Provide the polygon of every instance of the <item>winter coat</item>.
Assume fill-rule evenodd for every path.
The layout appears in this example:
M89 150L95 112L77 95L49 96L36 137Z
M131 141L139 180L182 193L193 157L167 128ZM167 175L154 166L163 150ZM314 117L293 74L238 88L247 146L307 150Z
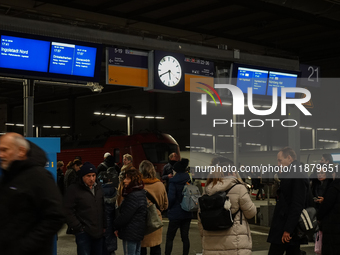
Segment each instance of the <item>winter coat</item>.
M0 182L0 254L5 255L52 255L54 236L63 224L65 219L63 213L62 202L62 198L54 179L51 173L44 168L46 164L47 159L44 151L34 144L30 142L30 149L25 160L12 162L8 170L4 170Z
M320 195L320 197L324 197L333 180L332 178L328 178L323 181L322 182L317 179L313 179L311 188L312 190L312 196L318 198ZM318 210L321 204L319 203L315 203L314 201L314 207Z
M116 170L118 174L120 173L120 169L118 165L116 163L115 165L115 160L113 156L109 156L105 158L104 162L100 163L97 168L97 171L98 175L101 171L105 171L109 168L112 167Z
M340 248L340 179L335 179L331 184L325 195L324 200L321 204L318 213L318 220L321 222L323 234L322 247L322 255L332 255L339 254Z
M142 190L136 190L125 196L119 209L119 216L115 220L113 224L114 226L114 230L118 230L118 235L120 239L125 240L138 242L143 240L146 226L147 203L145 190L141 189Z
M64 177L64 195L67 190L72 184L75 184L79 182L79 179L76 170L75 170L72 168L66 170Z
M67 221L69 227L68 234L75 234L79 233L83 231L85 232L94 238L99 238L103 236L104 229L106 228L105 210L104 205L103 193L100 185L96 185L94 188L95 192L95 196L91 191L84 183L80 177L78 184L72 184L67 190L64 199L64 209Z
M144 184L145 184L144 188L156 201L161 210L160 212L158 209L158 215L162 221L162 217L161 212L162 211L167 209L168 207L168 201L167 194L165 188L163 184L160 180L155 178L156 179L143 179ZM162 236L163 228L161 228L147 235L145 235L143 240L141 244L141 247L153 247L162 243Z
M167 215L170 221L171 220L175 220L188 219L192 218L192 213L190 212L185 211L182 209L180 204L183 198L182 192L184 187L187 182L190 182L190 177L188 173L184 172L177 172L174 177L169 180L168 203L169 201L168 211Z
M203 255L247 255L252 253L252 240L249 225L247 219L253 218L256 214L256 207L253 202L252 202L247 189L242 183L234 177L227 177L213 186L211 182L205 189L205 194L212 195L218 192L222 192L227 190L237 183L229 192L227 196L229 197L231 204L231 211L233 214L237 212L234 219L234 223L232 227L226 230L216 231L205 231L199 221L199 227L202 238L202 243ZM242 216L242 225L240 221Z
M288 244L289 245L296 245L305 243L308 241L305 239L297 239L294 233L296 227L298 223L299 218L303 209L306 207L306 203L308 195L307 192L309 188L309 181L307 176L303 174L300 176L296 176L300 173L294 173L294 179L289 178L289 173L282 172L279 176L280 180L280 187L277 192L278 197L277 200L267 241L271 243L282 244L282 236L285 231L291 234L292 238ZM296 169L299 169L297 161L295 161L291 164L292 166L296 165Z

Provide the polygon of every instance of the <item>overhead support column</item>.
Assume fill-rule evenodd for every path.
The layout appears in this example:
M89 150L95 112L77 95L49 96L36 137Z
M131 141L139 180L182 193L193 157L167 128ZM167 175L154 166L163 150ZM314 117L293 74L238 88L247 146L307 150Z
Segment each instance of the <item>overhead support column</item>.
M292 119L296 121L297 123L298 124L294 127L288 127L288 146L291 147L296 153L298 162L300 159L300 114L300 110L294 105L288 105L287 107L289 119Z
M236 167L237 169L239 166L239 164L238 159L239 155L238 138L238 133L237 126L234 124L237 123L237 119L238 121L237 115L233 115L233 144L234 160L234 164Z
M23 83L23 87L24 107L24 114L23 112L24 120L24 136L27 137L33 137L33 131L34 111L34 80L25 79Z

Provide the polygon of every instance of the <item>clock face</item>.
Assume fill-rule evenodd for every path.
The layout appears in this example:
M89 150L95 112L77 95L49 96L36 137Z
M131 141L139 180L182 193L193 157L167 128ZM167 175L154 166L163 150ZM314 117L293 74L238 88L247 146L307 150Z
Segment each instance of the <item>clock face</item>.
M172 56L164 56L160 61L158 67L158 75L163 84L169 87L173 87L177 85L181 79L182 74L182 70L180 64L177 59Z

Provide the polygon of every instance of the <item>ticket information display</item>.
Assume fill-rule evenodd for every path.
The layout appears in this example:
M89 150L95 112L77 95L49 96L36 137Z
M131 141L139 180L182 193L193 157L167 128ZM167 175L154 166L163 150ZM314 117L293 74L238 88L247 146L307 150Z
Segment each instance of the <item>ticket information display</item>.
M54 73L73 75L84 76L92 77L94 73L95 68L96 54L96 48L75 45L55 42L52 42L52 45L50 59L50 67L49 72Z
M10 32L4 32L0 31L0 40L1 44L0 55L0 73L9 74L16 76L45 78L44 77L60 80L85 81L98 82L100 77L101 61L101 50L102 46L98 44L59 39L33 35L28 35Z
M48 70L48 58L50 43L47 41L36 40L17 37L3 35L1 38L0 65L0 67L32 71L47 72Z
M248 88L252 88L252 94L257 96L257 98L264 99L271 98L273 93L273 88L277 88L278 97L281 97L281 88L292 88L298 87L299 72L296 71L276 69L268 67L264 67L248 65L245 64L233 63L231 67L232 71L231 79L230 80L231 84L235 85L240 88L243 93L248 94ZM296 96L294 92L289 92L291 93L286 93L286 98L295 98Z
M272 95L272 90L275 86L277 88L290 87L296 87L297 79L297 74L291 74L287 73L277 72L270 71L269 74L267 95ZM295 93L288 93L287 92L286 97L294 98L295 97ZM278 89L278 96L281 97L281 89Z
M237 81L237 86L243 91L241 92L247 93L248 86L253 88L253 94L261 95L265 95L266 93L266 87L267 83L268 71L248 68L241 68L241 66L238 70Z

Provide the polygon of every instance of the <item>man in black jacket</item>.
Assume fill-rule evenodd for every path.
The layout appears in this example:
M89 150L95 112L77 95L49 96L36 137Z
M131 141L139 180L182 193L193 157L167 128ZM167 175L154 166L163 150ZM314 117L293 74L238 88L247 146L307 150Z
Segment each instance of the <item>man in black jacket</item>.
M61 195L51 173L44 168L46 164L47 160L45 152L40 148L34 144L29 142L22 135L15 133L8 133L0 137L0 158L3 174L0 180L0 253L3 255L26 255L30 254L39 255L52 255L54 237L63 224L64 220Z
M285 251L287 255L300 255L300 244L301 244L308 240L300 240L293 234L298 222L301 213L305 206L309 182L307 176L303 175L300 171L295 151L287 146L277 154L278 165L286 168L279 173L280 183L280 187L277 192L277 202L275 208L268 239L267 241L271 243L270 249L268 255L283 255ZM293 172L295 168L297 172ZM285 172L289 170L291 172Z
M95 182L97 170L90 162L85 162L78 172L79 182L70 186L65 193L64 206L66 216L66 220L69 228L67 233L75 234L77 246L77 255L95 255L102 254L103 242L103 233L105 232L106 222L104 215L104 203L102 190L100 185Z

